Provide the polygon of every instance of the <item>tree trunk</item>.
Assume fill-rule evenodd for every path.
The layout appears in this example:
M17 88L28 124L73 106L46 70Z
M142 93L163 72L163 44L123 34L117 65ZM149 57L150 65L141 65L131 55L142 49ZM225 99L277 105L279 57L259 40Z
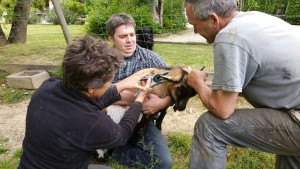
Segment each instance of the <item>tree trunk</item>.
M8 40L7 40L4 32L1 26L1 23L0 25L0 46L4 46L8 44L9 44Z
M14 14L12 22L12 25L10 33L8 40L11 44L16 43L26 43L27 30L28 18L30 12L30 8L31 0L18 0L18 1L14 9Z
M152 14L154 22L158 23L161 26L163 26L163 0L153 0L152 5Z

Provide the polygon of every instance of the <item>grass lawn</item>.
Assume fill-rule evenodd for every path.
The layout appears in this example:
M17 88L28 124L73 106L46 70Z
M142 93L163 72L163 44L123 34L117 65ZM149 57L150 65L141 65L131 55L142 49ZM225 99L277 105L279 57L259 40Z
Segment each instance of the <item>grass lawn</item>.
M0 63L34 63L38 62L60 64L65 50L66 44L60 25L28 25L28 35L26 44L8 45L9 46L0 47ZM205 70L212 72L213 70L213 48L209 45L163 44L155 44L154 49L167 63L169 65L174 65L191 66L194 68L200 68L205 66ZM274 168L274 155L243 148L235 148L229 146L227 169L235 169L239 168L248 169L269 169ZM183 133L170 133L168 142L173 158L173 169L183 169L188 168L188 163L191 141L191 135ZM7 104L19 102L21 100L30 98L33 91L27 90L22 90L0 87L0 104ZM16 168L20 157L22 153L21 149L14 153L14 156L0 160L0 169L7 169ZM73 38L80 35L84 35L84 26L70 25L69 28L70 33ZM0 138L0 155L7 151L5 144L8 140L4 138ZM4 83L6 74L5 72L0 71L0 84ZM7 29L4 30L7 35L10 27L9 25L5 25ZM110 165L116 168L125 168L114 164Z

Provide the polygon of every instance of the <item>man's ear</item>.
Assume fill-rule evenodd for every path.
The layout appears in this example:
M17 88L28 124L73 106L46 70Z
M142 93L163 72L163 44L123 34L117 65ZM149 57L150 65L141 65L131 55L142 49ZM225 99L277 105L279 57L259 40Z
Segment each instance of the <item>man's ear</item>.
M112 47L116 46L114 44L114 40L112 35L108 35L108 39Z
M209 16L210 20L211 18L211 23L212 23L214 28L218 27L219 25L219 18L217 14L213 13L209 14Z
M111 43L113 40L113 36L109 35L108 34L108 39Z
M94 91L94 89L92 88L88 88L87 91L88 94L92 94Z

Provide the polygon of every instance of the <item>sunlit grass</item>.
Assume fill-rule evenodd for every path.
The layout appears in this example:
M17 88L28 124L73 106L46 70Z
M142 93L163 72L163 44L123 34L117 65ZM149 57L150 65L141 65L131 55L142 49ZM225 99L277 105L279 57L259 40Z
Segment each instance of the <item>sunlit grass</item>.
M21 64L22 63L30 63L31 58L33 63L37 58L40 59L39 62L45 62L49 63L50 62L59 63L61 62L67 45L60 25L28 25L27 36L27 40L26 44L17 44L4 46L0 47L0 63L15 63L16 61ZM68 28L71 38L74 38L81 35L84 35L83 26L79 25L69 25ZM6 25L4 31L8 37L10 29L10 25Z
M1 160L0 161L0 169L13 169L17 168L18 165L23 151L22 151L21 147L20 149L16 150L12 156L7 158L5 158Z
M167 63L168 65L173 66L171 65L191 66L192 68L196 68L200 69L204 66L206 67L205 70L210 71L214 70L213 69L213 47L210 45L197 45L177 44L155 44L154 49L154 51L158 53Z

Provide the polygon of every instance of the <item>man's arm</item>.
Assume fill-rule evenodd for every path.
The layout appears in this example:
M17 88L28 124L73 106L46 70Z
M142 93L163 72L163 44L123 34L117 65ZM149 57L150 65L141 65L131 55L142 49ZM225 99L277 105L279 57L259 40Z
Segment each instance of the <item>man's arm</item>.
M206 73L203 71L196 70L192 70L189 75L188 84L195 89L205 107L212 113L218 117L222 119L227 119L234 111L238 94L237 92L229 92L221 90L213 90L205 83L206 79Z
M114 103L116 105L127 106L131 105L134 101L136 97L134 92L128 91L124 90L126 91L124 91L120 93L121 97L121 100Z
M157 95L155 94L151 94L148 96L148 100L146 100L143 104L142 111L145 112L154 113L159 111L170 106L173 103L172 100L171 96L166 96L165 98L161 98Z

